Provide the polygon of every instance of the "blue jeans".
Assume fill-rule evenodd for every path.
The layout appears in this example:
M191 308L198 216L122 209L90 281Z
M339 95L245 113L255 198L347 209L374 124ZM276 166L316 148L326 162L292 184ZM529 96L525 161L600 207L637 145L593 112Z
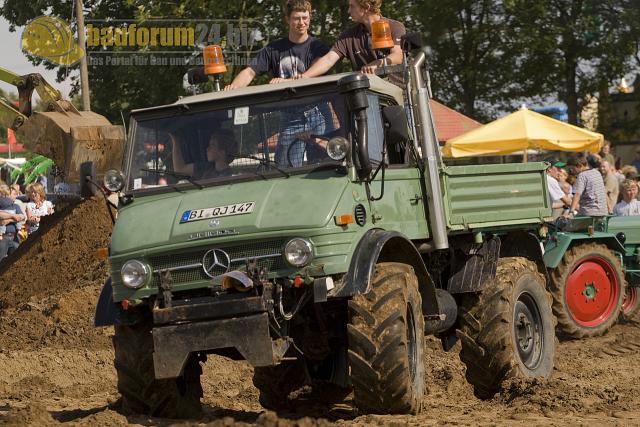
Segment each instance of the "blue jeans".
M275 159L278 166L283 167L298 167L303 165L305 151L306 141L299 139L298 134L305 132L309 132L312 134L323 135L326 131L328 122L318 106L304 112L304 119L297 119L281 130L275 154Z

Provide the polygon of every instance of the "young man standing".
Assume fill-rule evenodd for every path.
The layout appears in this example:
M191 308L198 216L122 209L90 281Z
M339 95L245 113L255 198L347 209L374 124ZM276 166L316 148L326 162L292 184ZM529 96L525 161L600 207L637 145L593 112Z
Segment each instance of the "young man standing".
M303 73L318 59L327 53L330 49L324 43L308 34L311 12L311 3L307 0L289 0L286 5L286 21L289 27L289 33L287 38L280 39L269 44L259 52L257 56L251 61L250 65L240 72L230 84L226 86L224 90L236 89L248 86L256 75L260 75L270 71L274 77L269 83L276 83L286 79L298 77Z
M605 216L608 214L607 197L603 179L598 169L589 169L586 157L580 157L571 160L572 165L574 162L579 171L574 188L574 194L571 206L571 213L574 215L589 216Z
M361 71L367 73L374 73L376 68L384 65L401 64L403 60L403 54L400 44L401 38L406 32L404 25L397 21L382 17L379 11L383 0L348 0L348 11L353 21L357 23L355 26L344 31L328 53L321 58L308 70L302 74L303 78L320 76L326 73L341 59L346 57L350 60L353 71ZM387 56L383 57L372 48L371 33L372 24L383 19L389 23L394 45Z

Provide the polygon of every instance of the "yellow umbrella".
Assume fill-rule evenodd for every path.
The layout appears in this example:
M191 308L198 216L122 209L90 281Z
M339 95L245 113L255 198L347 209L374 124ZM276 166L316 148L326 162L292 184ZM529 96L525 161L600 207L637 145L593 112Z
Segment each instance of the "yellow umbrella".
M529 149L540 149L544 150L577 152L582 151L599 152L603 141L603 135L565 123L527 109L523 107L518 111L502 118L447 141L442 151L445 157L465 157L483 155L503 155Z

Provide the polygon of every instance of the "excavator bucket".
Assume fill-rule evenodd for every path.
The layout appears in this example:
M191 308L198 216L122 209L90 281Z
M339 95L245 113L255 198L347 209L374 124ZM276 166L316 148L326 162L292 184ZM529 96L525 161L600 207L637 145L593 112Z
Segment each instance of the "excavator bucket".
M68 101L63 99L59 91L50 85L38 74L34 73L21 76L0 67L0 80L13 85L18 89L19 102L17 106L11 105L5 100L0 99L0 124L13 129L24 135L23 141L25 148L29 151L40 154L52 159L58 168L64 172L64 180L69 183L80 183L80 165L85 162L93 162L98 178L109 169L120 169L122 164L125 137L123 127L112 125L104 116L88 111L79 111ZM32 95L35 90L45 105L47 112L32 112Z
M122 165L125 138L123 126L112 125L105 117L89 111L66 110L68 111L35 112L18 130L25 136L24 145L27 150L41 154L52 159L57 166L64 172L65 181L69 183L78 183L80 179L80 164L90 161L95 164L97 176L101 176L109 169L119 169Z

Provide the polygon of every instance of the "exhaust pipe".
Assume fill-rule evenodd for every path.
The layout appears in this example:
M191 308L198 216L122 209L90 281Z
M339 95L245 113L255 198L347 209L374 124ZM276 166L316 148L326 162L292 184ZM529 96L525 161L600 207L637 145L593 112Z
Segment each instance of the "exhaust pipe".
M430 95L428 85L423 76L422 69L426 59L426 52L423 48L416 56L411 66L413 75L411 80L412 94L415 98L413 105L417 105L417 112L413 115L417 120L416 127L418 128L417 135L420 139L423 158L426 160L424 165L427 184L429 216L433 242L435 249L445 249L449 248L444 207L439 174L440 167L442 163L433 118L430 107Z

